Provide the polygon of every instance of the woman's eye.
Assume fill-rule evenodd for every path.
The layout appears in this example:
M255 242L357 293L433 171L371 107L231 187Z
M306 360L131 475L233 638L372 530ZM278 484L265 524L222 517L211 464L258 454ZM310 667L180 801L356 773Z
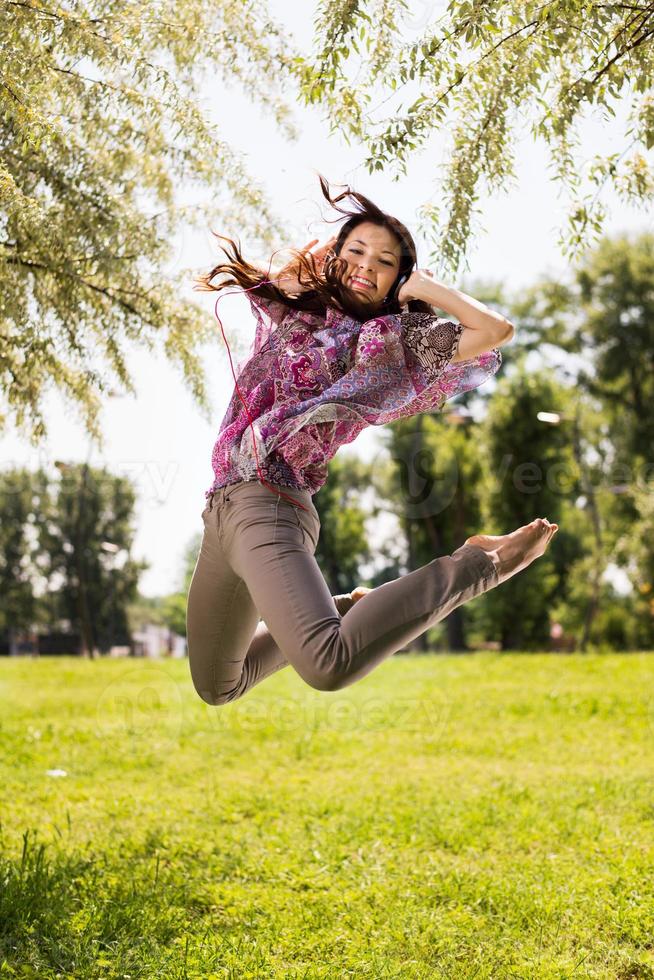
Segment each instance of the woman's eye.
M391 266L394 264L386 260L379 260L383 263L381 264L387 264L385 265ZM362 254L360 250L355 249L351 249L351 251L355 254Z

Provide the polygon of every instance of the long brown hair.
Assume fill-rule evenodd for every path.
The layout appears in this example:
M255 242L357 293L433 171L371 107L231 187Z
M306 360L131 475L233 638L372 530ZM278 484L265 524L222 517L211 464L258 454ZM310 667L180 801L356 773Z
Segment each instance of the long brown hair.
M333 208L348 219L340 229L332 254L328 253L321 273L317 269L311 253L303 254L298 249L289 249L295 256L299 283L311 287L294 298L265 280L276 278L269 268L266 273L245 260L238 245L230 238L211 232L218 238L229 243L231 254L226 246L219 246L230 261L217 264L209 273L193 279L198 285L193 288L202 291L217 291L235 285L248 289L258 286L253 292L265 299L280 301L290 308L318 313L324 316L329 305L338 307L357 320L364 321L386 314L400 312L401 308L394 294L397 283L401 277L410 275L417 265L417 252L413 236L402 222L378 208L370 199L344 185L347 189L336 197L331 197L328 183L322 175L318 174L323 195ZM345 287L340 278L347 267L346 261L339 256L349 232L363 222L371 222L390 231L398 240L401 250L398 272L385 300L374 304L358 298L355 291ZM432 312L434 307L421 300L410 300L407 305L409 310ZM338 204L346 198L351 198L356 206L348 208ZM215 285L210 281L219 274L227 277ZM342 220L339 216L332 221Z

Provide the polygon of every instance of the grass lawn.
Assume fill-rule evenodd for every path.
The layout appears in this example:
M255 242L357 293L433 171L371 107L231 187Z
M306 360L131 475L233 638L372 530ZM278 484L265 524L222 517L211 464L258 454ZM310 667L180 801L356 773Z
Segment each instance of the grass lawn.
M0 978L389 978L654 978L654 657L650 655L518 655L485 653L462 656L396 655L349 689L332 693L314 692L288 667L233 704L212 709L194 693L186 661L16 659L0 661Z

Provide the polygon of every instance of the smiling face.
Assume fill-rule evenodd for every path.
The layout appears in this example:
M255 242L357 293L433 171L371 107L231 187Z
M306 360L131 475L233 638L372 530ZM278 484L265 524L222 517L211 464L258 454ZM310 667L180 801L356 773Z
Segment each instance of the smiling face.
M344 284L361 296L369 296L372 302L380 303L384 300L398 275L400 266L401 248L400 242L391 231L384 227L366 221L361 223L349 232L341 249L340 255L348 264L342 278Z

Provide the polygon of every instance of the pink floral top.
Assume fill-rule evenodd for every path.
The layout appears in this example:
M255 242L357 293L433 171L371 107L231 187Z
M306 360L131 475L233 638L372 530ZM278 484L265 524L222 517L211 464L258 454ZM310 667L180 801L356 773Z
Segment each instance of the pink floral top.
M503 359L498 347L467 360L451 363L465 326L429 313L406 311L361 322L330 306L324 315L292 309L279 301L268 301L247 292L256 321L256 332L249 354L237 367L237 383L247 405L252 427L235 388L213 447L212 464L215 478L205 497L228 483L261 479L256 464L268 483L316 492L327 479L327 464L341 445L351 442L369 425L380 425L423 412L440 410L447 399L479 386L498 371ZM256 441L256 458L253 449L253 428Z

